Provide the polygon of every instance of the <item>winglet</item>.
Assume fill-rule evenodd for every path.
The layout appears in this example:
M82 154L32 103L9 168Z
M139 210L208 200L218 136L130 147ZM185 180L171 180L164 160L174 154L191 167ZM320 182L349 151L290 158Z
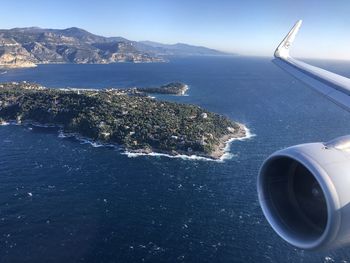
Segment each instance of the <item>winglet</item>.
M289 49L291 45L294 40L296 35L300 28L302 23L302 20L299 20L293 27L287 35L280 44L275 51L274 55L276 58L287 59L289 56Z

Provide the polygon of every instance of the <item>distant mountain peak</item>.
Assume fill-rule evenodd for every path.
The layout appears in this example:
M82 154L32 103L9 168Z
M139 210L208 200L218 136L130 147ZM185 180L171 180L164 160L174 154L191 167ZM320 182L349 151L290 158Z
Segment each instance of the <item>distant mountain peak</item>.
M105 37L96 35L78 27L72 27L64 29L45 29L38 27L26 27L24 28L15 28L7 30L0 30L0 66L10 66L19 67L22 65L32 65L38 63L103 63L128 62L163 62L168 60L167 57L178 56L225 55L225 53L204 47L190 45L182 43L178 43L170 45L149 41L136 42L120 37Z
M8 30L11 31L26 32L38 31L42 31L43 29L39 27L34 26L32 27L18 27L10 29Z
M61 31L65 32L76 33L93 34L81 28L77 27L69 27L71 28L62 29Z
M67 31L82 31L87 32L87 31L81 28L77 27L70 27L62 30Z

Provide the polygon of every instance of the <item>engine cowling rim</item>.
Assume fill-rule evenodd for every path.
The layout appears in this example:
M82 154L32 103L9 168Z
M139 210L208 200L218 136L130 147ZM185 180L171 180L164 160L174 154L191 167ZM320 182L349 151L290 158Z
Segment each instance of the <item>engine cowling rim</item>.
M301 249L312 250L321 250L326 247L331 247L333 242L337 236L341 221L341 217L339 212L340 204L336 189L333 184L331 179L327 173L318 162L304 152L300 151L299 146L295 146L276 152L266 159L260 169L258 179L258 192L259 202L263 212L268 222L278 235L288 243ZM265 169L267 169L270 162L275 161L280 158L289 158L296 161L305 166L318 182L325 196L327 208L327 224L321 236L312 241L304 241L295 237L295 235L288 233L281 223L273 215L271 205L267 200L264 190L264 184L263 179L265 173Z

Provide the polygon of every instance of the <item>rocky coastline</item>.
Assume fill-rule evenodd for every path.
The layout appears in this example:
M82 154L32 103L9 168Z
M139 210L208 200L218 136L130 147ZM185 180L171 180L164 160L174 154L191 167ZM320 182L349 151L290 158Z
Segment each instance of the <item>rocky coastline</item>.
M134 96L129 94L124 90L81 90L77 89L69 90L49 89L37 84L25 83L6 83L0 84L0 124L13 121L19 124L27 124L59 126L62 132L77 135L104 144L114 144L122 146L129 152L146 154L155 153L160 153L173 156L180 155L192 156L194 155L212 159L219 159L225 154L227 144L233 139L243 138L248 134L244 125L234 122L223 116L204 110L197 106L157 100L142 96ZM184 88L185 84L178 84L178 88Z

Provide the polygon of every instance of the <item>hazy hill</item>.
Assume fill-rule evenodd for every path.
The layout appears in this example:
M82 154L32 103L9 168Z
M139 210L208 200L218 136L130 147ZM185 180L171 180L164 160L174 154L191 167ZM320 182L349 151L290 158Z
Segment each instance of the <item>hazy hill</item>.
M149 41L142 41L137 43L137 44L140 49L141 50L145 50L152 51L158 54L166 56L198 56L203 55L207 56L224 55L231 55L217 50L211 49L201 46L195 46L182 43L172 44L165 44Z
M180 44L169 45L148 41L139 42L133 41L120 37L105 37L96 35L82 29L74 27L65 29L44 29L36 27L30 27L26 28L15 28L7 30L0 30L0 66L13 67L23 67L34 66L39 63L101 63L132 62L136 63L145 62L165 62L169 56L217 55L228 55L219 51L203 47Z

